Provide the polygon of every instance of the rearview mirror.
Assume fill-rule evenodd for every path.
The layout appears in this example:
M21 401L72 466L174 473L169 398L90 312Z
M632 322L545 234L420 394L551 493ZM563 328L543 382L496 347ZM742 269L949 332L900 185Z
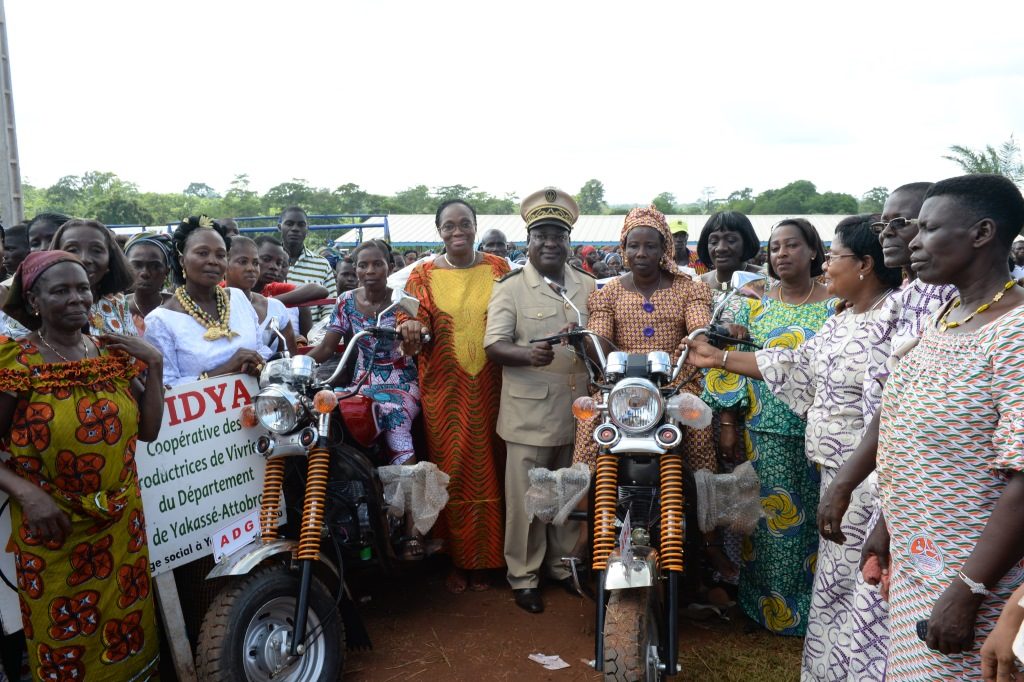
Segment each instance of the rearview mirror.
M733 273L730 283L733 289L741 289L750 285L767 279L763 273L744 271L740 270Z
M392 303L409 315L411 317L416 317L418 313L419 304L419 300L400 289L395 289L392 294Z

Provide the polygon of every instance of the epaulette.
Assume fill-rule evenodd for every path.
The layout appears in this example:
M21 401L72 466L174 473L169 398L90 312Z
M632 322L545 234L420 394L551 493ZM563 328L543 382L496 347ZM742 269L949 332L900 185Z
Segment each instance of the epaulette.
M498 283L503 282L517 275L521 274L524 270L524 268L518 268L512 270L497 280Z
M570 265L569 267L578 272L591 278L592 280L597 278L591 273L581 268L574 265Z

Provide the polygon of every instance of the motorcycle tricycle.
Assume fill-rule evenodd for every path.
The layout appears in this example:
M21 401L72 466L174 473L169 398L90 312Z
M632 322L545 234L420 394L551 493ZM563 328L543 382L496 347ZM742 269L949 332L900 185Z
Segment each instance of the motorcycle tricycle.
M599 447L593 485L590 519L592 526L591 564L596 582L595 669L604 672L605 680L660 680L678 673L678 606L685 559L698 528L706 533L716 527L720 521L697 509L716 506L712 500L697 501L697 490L718 492L718 505L755 519L760 515L757 479L748 463L729 476L687 471L678 448L684 436L681 427L706 428L712 421L711 409L696 396L680 390L688 378L679 379L687 356L684 351L673 367L668 353L627 354L616 350L605 354L600 336L579 328L536 341L569 341L587 362L598 397L584 396L575 401L572 412L579 419L595 419L593 437ZM733 289L714 310L709 327L694 330L688 338L705 335L716 343L751 343L730 337L729 329L717 323L736 292L764 277L755 273L737 272L733 277ZM578 559L567 558L576 577ZM588 354L583 340L589 340L593 354ZM555 291L564 294L556 283L548 282Z
M346 648L369 647L369 641L347 589L346 567L373 562L377 570L392 571L397 565L395 548L402 534L402 522L388 515L377 473L374 439L377 433L371 402L358 393L359 383L342 396L332 388L362 338L398 338L393 328L370 327L352 336L332 377L319 380L315 361L303 355L289 356L287 352L267 363L259 379L260 390L241 418L247 426L263 425L269 432L257 442L257 450L267 458L259 517L260 533L256 541L218 563L206 578L226 581L203 619L196 655L197 674L201 680L313 682L340 679ZM397 290L390 306L380 313L377 320L399 308L415 317L419 301ZM287 521L278 527L283 503Z

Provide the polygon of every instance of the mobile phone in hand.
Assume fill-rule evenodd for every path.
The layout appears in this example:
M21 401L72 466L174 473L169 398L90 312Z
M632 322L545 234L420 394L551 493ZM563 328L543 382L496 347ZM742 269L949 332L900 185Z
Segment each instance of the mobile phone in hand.
M916 623L916 633L918 637L922 642L926 641L928 632L928 620L921 620Z

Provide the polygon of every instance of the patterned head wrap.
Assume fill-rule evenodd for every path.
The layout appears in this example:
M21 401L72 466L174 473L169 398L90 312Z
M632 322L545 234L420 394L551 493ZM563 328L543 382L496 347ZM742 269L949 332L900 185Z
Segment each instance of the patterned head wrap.
M125 246L124 251L126 255L132 247L142 244L149 244L157 247L163 256L165 264L170 269L172 265L172 247L170 235L148 232L142 232L135 235L129 239Z
M652 205L647 208L638 207L631 210L626 216L620 236L620 244L625 254L625 245L629 232L638 227L649 227L655 229L661 236L664 249L663 255L659 263L659 268L672 275L681 275L674 261L674 246L673 239L664 214Z
M41 275L52 266L62 262L73 262L79 264L84 270L84 266L76 255L60 250L30 252L19 266L13 278L7 301L3 307L4 312L27 328L34 330L40 328L40 318L29 311L24 295L26 291L30 291Z

